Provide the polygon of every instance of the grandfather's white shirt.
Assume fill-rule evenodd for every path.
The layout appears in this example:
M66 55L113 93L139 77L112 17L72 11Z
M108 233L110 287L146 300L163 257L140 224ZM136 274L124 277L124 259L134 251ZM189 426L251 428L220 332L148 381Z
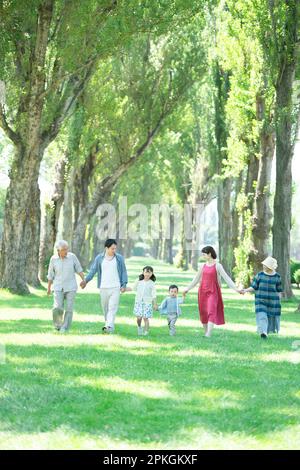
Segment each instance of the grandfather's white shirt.
M53 281L53 291L62 291L66 292L73 291L77 291L77 285L75 273L79 273L83 271L83 270L79 261L75 254L68 252L66 257L62 258L57 255L53 255L50 260L47 279Z
M100 288L116 288L116 287L120 288L121 284L120 283L119 275L117 267L117 260L115 256L114 257L114 258L110 260L105 257L104 258L101 265L101 281Z

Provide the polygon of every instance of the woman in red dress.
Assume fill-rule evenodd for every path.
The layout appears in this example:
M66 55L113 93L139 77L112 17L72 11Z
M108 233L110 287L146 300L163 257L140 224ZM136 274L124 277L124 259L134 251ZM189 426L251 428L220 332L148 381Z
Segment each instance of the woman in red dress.
M225 323L224 314L224 308L221 290L221 279L223 278L227 285L238 293L242 293L242 290L239 290L225 271L222 265L216 261L217 256L214 248L210 246L207 246L202 249L203 258L207 261L201 264L198 272L191 283L183 292L186 293L199 283L198 294L198 302L200 318L204 328L205 336L210 338L214 325L221 325Z

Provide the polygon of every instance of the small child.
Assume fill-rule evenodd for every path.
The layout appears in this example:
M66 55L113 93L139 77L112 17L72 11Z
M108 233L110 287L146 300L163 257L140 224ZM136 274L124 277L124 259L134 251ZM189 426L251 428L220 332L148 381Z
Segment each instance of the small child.
M167 315L169 329L169 333L171 336L175 336L176 332L175 326L177 319L181 313L181 308L180 310L179 304L183 304L185 295L184 293L182 298L178 298L178 285L169 285L169 296L165 298L159 307L159 310L162 315Z
M263 267L263 271L259 272L254 278L249 288L243 289L242 293L251 292L255 292L255 306L257 330L262 339L267 339L268 333L273 332L271 333L279 332L280 326L281 305L280 301L282 289L280 274L276 272L277 264L277 260L269 256L262 263Z
M153 315L153 307L156 311L158 307L156 301L156 289L155 285L156 277L154 274L153 268L150 266L144 266L142 274L139 275L139 279L135 283L132 290L136 291L135 303L133 312L137 318L138 333L139 337L141 335L147 336L149 333L149 320ZM144 328L142 328L142 320L144 320ZM127 290L131 290L129 287Z

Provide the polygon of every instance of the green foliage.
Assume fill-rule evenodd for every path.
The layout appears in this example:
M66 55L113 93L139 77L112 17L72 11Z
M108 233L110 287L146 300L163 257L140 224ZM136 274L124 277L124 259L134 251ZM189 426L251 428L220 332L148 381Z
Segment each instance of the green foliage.
M186 41L186 29L191 28L198 14L202 12L206 2L197 0L187 2L180 0L163 0L142 2L138 0L122 0L115 2L105 0L67 1L55 0L47 47L45 68L38 73L45 74L45 92L42 117L43 137L54 132L53 123L62 122L70 105L75 104L78 91L86 86L87 80L104 60L116 55L131 45L133 39L144 34L151 34L158 39L161 34L168 35L172 28L177 28L177 35L185 43L190 55L191 74L198 63L197 57L198 53L197 40L193 49L190 42ZM39 0L2 2L0 8L1 26L0 30L2 51L1 58L0 78L6 83L7 93L7 113L13 128L24 134L28 117L28 101L30 97L33 56L32 52L35 48L37 36L37 18L40 5ZM185 51L177 49L178 41L173 34L169 37L167 46L172 53L168 66L174 68L174 83L177 79L176 70L180 69L181 59L180 54ZM197 34L194 26L193 34ZM195 26L199 27L197 20Z
M253 276L253 270L249 263L249 255L252 248L252 241L251 237L252 229L252 224L251 211L247 208L248 204L248 198L242 192L238 198L237 205L237 209L240 216L240 223L243 227L240 227L240 234L238 246L234 249L235 261L235 266L233 270L234 276L237 282L244 286L248 286L250 281Z
M294 273L293 279L294 277L295 283L296 283L298 288L299 288L300 282L300 269L297 269Z
M290 263L291 283L299 283L296 280L295 274L300 268L300 261L295 260L291 260Z

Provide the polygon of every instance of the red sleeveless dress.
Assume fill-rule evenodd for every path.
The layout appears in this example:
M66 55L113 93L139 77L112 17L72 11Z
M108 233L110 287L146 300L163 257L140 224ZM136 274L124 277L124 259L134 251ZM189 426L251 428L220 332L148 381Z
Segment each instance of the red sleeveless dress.
M224 308L221 291L218 281L217 275L216 264L210 266L206 264L203 267L201 283L198 290L198 302L200 318L201 322L204 324L211 322L217 325L221 325L225 323L224 314Z

